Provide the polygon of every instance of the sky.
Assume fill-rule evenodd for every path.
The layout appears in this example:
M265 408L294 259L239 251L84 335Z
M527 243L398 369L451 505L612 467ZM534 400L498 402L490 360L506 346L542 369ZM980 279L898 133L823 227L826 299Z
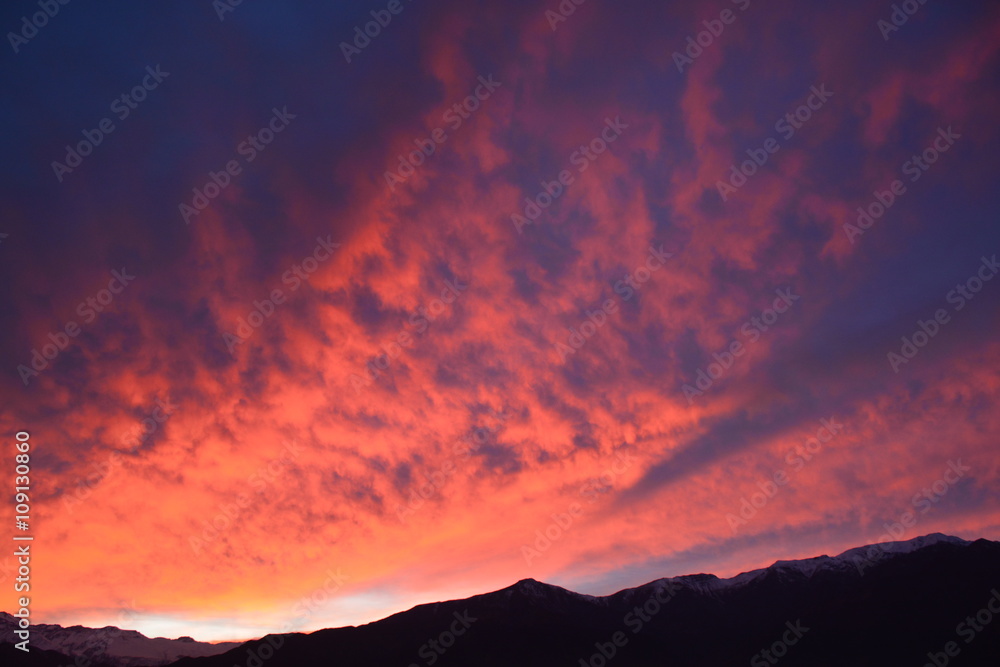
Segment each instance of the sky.
M902 4L859 2L805 5L788 1L637 2L277 2L69 3L38 19L39 3L17 0L0 9L4 33L0 203L0 424L6 485L14 480L15 433L29 433L32 622L129 627L149 635L218 640L365 623L423 602L466 597L532 578L598 596L667 576L704 572L728 576L783 560L838 553L858 545L937 532L1000 540L998 279L1000 7L990 2ZM14 610L15 557L0 556L3 609ZM3 503L3 525L14 526L14 505Z

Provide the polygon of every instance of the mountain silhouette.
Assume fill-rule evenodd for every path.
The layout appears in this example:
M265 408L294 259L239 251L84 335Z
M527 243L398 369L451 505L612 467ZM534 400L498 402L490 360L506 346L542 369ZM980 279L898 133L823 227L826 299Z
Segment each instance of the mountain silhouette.
M838 555L778 563L724 580L706 573L662 579L602 597L584 595L526 578L504 589L464 599L424 604L366 625L263 637L218 655L179 659L173 667L360 667L417 666L507 667L594 666L651 667L800 665L818 667L915 665L1000 666L1000 543L982 539L972 542L936 533L908 541L861 547Z

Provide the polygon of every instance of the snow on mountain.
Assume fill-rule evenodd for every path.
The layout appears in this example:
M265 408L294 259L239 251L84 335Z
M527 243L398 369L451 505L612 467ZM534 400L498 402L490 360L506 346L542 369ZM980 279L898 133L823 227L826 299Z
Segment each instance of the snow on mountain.
M183 657L200 657L220 654L240 645L239 642L205 643L195 641L189 637L177 639L149 638L136 631L124 630L111 626L97 629L80 626L63 627L49 624L31 624L31 648L56 651L65 655L81 656L95 662L105 662L124 667L157 667L171 663ZM0 643L14 643L18 641L14 634L18 618L0 611Z
M502 589L466 598L428 603L359 627L332 628L309 634L288 634L273 651L270 640L254 640L227 654L182 660L172 667L230 667L247 664L247 655L263 655L263 667L316 667L329 665L367 667L432 663L441 667L497 666L544 667L575 664L652 665L699 667L713 665L765 664L750 657L787 640L789 630L808 632L804 640L795 644L788 665L920 665L929 653L957 637L955 623L982 608L996 586L996 563L1000 561L1000 543L984 539L969 543L940 536L931 536L878 550L877 565L866 561L863 573L854 564L851 553L784 562L726 579L700 574L658 580L602 597L584 596L528 578ZM1000 665L1000 637L986 631L973 642L961 646L963 665ZM472 630L459 636L457 628L474 622ZM452 645L446 653L436 650L447 642Z
M577 593L573 591L539 581L529 578L518 581L510 588L511 594L515 591L526 597L542 600L551 599L554 593L571 597L590 601L594 601L600 599L593 596Z
M669 580L702 591L716 591L744 585L762 576L768 572L774 572L785 576L810 578L820 571L856 570L858 561L870 565L884 557L910 553L933 545L942 543L966 546L969 542L960 538L939 533L935 533L904 541L881 543L850 549L834 557L826 555L798 560L780 560L768 567L745 572L728 579L720 579L712 575L691 575L673 578Z
M904 541L886 542L851 549L837 556L838 559L872 558L880 554L884 555L909 553L930 546L941 543L953 544L963 546L971 543L960 538L939 533L934 533Z
M884 557L908 553L940 543L945 543L963 546L971 543L958 537L935 533L905 541L884 543L850 549L834 557L825 555L799 560L780 560L767 567L749 571L727 578L720 578L712 574L692 574L660 579L636 588L626 589L616 594L630 597L649 594L651 587L683 588L703 593L716 593L744 586L770 573L774 573L784 579L811 578L821 571L858 571L858 562L867 567ZM596 604L602 604L608 599L578 593L529 578L522 580L502 591L508 598L516 593L539 602L552 602L555 596L570 596Z
M795 561L778 561L770 566L723 579L711 574L696 574L659 579L641 586L620 591L612 595L597 597L578 593L531 579L524 579L503 590L471 597L464 603L479 603L500 612L510 609L543 609L549 612L572 614L579 613L581 602L596 612L645 603L655 592L672 594L684 589L715 599L767 576L777 577L777 583L784 584L813 579L818 573L852 574L851 579L876 563L940 544L967 546L973 543L959 538L936 533L900 542L890 542L851 549L833 557L825 555ZM32 648L56 651L68 656L80 656L95 662L104 662L120 667L161 667L184 657L193 658L215 656L240 645L236 643L202 644L186 637L179 639L149 638L137 632L110 627L94 629L77 626L65 628L55 625L32 625ZM440 609L450 606L452 602L433 602L392 616L385 621L404 622L413 611L433 617ZM16 618L0 611L0 643L13 643Z

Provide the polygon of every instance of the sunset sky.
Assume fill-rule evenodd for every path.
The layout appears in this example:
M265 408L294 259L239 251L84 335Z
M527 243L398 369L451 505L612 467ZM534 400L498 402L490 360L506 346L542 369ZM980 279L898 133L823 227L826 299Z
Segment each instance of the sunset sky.
M507 1L241 2L200 0L170 4L69 2L28 38L8 38L0 68L4 88L0 233L3 483L13 483L14 433L25 429L32 439L32 622L126 626L150 635L216 640L365 623L420 603L487 592L528 577L598 596L666 576L710 571L720 576L878 541L909 510L917 519L898 539L935 532L1000 540L1000 340L999 189L1000 9L994 2L927 2L893 25L891 3L563 1ZM38 3L19 0L0 9L0 28L20 35ZM3 610L14 609L15 557L0 555ZM0 510L9 541L13 503Z

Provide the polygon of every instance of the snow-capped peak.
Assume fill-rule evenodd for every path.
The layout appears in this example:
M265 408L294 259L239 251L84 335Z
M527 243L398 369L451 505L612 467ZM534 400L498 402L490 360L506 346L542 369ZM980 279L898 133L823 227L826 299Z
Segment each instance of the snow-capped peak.
M113 626L90 628L77 625L68 627L48 624L33 624L31 638L32 648L56 651L68 656L80 656L92 661L109 663L123 667L154 667L171 663L183 657L194 657L216 655L238 646L239 642L206 643L195 641L189 637L178 639L150 638L134 630L123 630ZM17 626L17 618L5 612L0 612L0 643L15 643L14 630Z
M837 556L838 559L853 559L859 557L871 559L873 556L910 553L936 544L951 544L959 546L966 546L971 543L961 538L940 533L933 533L924 536L920 536L909 540L877 543L848 550Z

